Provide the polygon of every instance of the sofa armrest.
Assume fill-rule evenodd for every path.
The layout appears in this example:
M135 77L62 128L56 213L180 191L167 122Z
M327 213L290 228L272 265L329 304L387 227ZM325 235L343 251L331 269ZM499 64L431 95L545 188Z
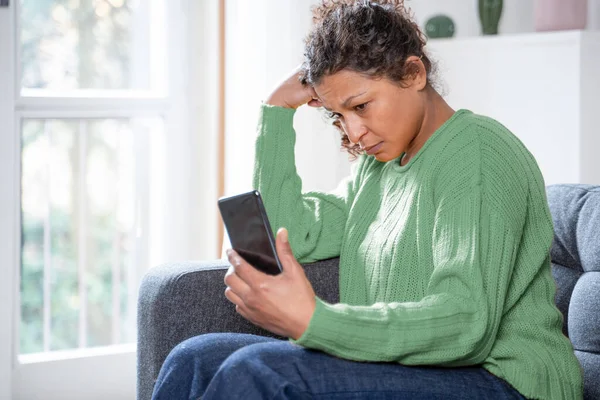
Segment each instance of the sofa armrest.
M235 311L235 307L224 295L225 288L224 277L229 265L225 259L209 262L189 262L168 264L153 268L145 275L140 286L138 302L137 384L137 399L142 400L150 399L154 384L162 364L172 348L184 340L200 334L216 332L231 332L248 333L281 338L250 323ZM339 302L338 269L338 259L332 259L304 265L305 271L317 295L327 302L335 303Z

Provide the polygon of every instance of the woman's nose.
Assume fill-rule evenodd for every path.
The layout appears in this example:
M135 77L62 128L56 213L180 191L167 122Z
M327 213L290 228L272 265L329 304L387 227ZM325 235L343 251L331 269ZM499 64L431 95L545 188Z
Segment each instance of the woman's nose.
M345 124L345 128L346 134L351 143L358 144L362 137L366 132L364 125L358 120L347 120Z

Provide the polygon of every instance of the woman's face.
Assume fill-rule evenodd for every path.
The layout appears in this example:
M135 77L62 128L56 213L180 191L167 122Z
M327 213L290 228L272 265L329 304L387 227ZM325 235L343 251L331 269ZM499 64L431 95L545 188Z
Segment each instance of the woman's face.
M350 141L355 144L359 144L361 148L378 160L384 162L397 158L406 150L420 131L423 119L425 98L422 92L426 84L426 78L420 73L404 83L403 88L385 78L370 78L353 71L343 70L334 74L326 76L314 88L323 106L337 118Z

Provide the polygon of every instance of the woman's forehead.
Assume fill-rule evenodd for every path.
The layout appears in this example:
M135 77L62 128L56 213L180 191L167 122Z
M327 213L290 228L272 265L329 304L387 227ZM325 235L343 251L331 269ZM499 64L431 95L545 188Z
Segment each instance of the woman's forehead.
M324 76L321 80L319 84L315 86L315 90L324 94L324 95L335 94L342 92L346 92L349 90L354 90L358 87L365 87L371 84L371 80L366 78L360 74L353 71L348 71L344 70L336 73Z
M318 85L315 85L314 89L321 99L326 99L336 104L331 105L340 105L347 100L348 97L357 97L361 94L374 90L385 83L380 79L375 79L353 71L343 70L336 73L325 76Z

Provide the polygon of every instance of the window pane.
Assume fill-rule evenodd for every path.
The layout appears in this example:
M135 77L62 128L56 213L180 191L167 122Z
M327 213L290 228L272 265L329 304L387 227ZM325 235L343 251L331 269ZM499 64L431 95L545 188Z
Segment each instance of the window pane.
M40 88L56 90L95 89L152 89L150 66L156 65L151 62L150 45L150 1L130 0L21 0L20 14L21 62L22 88Z
M146 166L152 141L162 134L162 119L33 120L28 118L22 124L22 205L21 354L125 343L135 341L135 305L139 281L135 261L146 248L139 245L147 240L147 233L137 228L149 218L138 209L141 195L150 183Z

